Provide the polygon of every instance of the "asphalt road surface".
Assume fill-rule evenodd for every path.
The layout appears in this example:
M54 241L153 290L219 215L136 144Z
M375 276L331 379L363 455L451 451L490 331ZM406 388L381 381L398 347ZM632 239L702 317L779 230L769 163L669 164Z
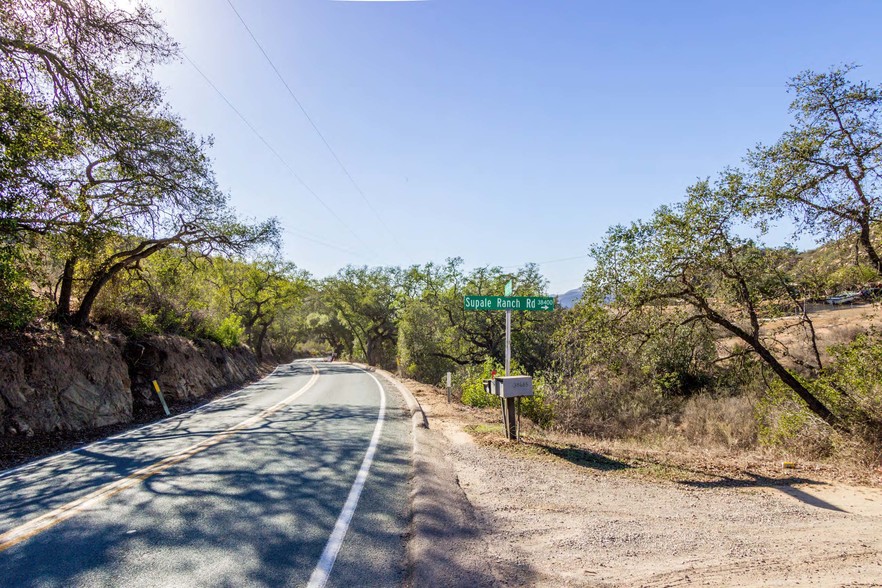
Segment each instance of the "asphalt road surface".
M381 378L346 364L300 361L279 368L266 379L199 409L85 447L0 474L0 587L146 586L398 586L404 582L411 444L410 420L400 393Z

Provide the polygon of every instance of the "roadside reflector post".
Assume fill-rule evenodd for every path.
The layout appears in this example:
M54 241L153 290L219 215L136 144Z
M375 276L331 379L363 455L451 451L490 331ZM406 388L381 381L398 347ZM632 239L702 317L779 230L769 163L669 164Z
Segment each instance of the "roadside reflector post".
M448 405L451 401L451 372L447 371L447 399Z
M160 400L162 406L166 415L166 416L170 416L170 412L166 402L163 394L157 381L153 379L152 383L155 390Z

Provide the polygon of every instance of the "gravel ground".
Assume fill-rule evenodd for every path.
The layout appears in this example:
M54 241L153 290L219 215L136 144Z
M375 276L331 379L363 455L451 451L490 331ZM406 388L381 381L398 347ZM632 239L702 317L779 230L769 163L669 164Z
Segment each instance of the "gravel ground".
M731 458L722 472L686 468L683 456L672 456L675 466L605 454L589 445L559 444L545 439L516 445L506 442L494 423L495 411L479 411L456 404L447 405L439 391L408 382L427 414L431 428L442 432L447 441L445 451L485 533L487 559L499 586L882 586L882 492L879 488L824 481L809 466L777 475L747 467L734 474Z

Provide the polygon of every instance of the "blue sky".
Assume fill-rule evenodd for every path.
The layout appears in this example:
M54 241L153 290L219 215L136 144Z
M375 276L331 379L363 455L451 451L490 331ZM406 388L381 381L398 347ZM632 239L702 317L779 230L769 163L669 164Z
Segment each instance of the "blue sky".
M738 163L750 146L775 140L790 122L785 81L800 71L853 62L863 65L855 77L882 84L878 25L882 20L882 2L641 2L446 0L415 2L340 2L329 0L231 0L368 199L361 197L305 118L225 0L149 0L185 52L334 213L330 213L289 172L186 60L157 68L156 77L167 89L169 102L195 132L215 137L212 153L219 181L241 213L250 217L278 216L286 228L284 256L320 278L346 265L405 265L462 256L469 267L484 265L512 266L586 255L610 225L648 216L658 205L679 200L690 183ZM590 264L588 257L541 265L554 294L578 286Z

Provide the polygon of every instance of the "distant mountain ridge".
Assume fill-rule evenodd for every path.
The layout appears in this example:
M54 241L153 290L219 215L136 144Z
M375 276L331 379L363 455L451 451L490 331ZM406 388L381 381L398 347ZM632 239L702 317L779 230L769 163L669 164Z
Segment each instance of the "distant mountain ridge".
M584 288L580 287L568 291L562 294L558 295L558 305L562 308L572 308L581 299L584 292Z

